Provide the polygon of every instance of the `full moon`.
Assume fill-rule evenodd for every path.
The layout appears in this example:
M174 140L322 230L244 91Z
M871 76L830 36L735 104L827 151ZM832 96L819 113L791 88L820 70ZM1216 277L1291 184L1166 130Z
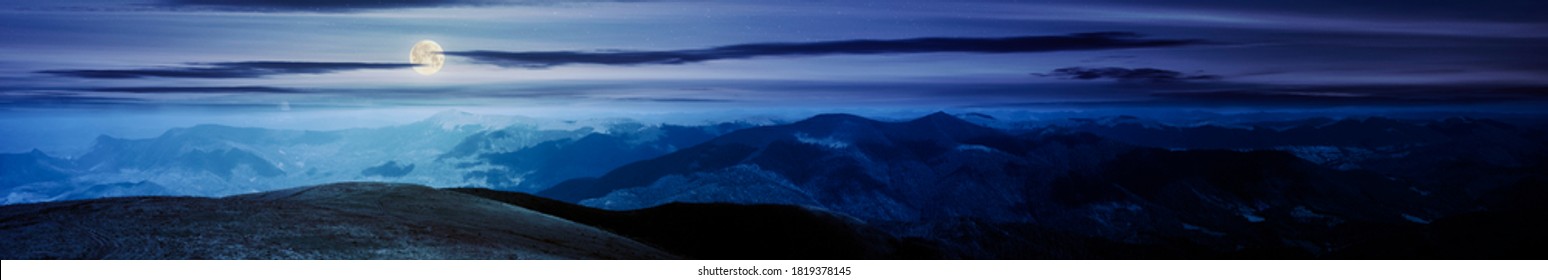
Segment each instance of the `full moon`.
M413 67L413 70L422 75L432 75L436 73L443 67L445 59L441 46L435 42L430 40L424 40L415 44L412 49L410 55L410 62L419 66Z

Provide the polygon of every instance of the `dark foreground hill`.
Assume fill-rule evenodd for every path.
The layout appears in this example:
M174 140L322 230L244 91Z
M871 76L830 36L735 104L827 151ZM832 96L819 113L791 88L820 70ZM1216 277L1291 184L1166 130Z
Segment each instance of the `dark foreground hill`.
M586 207L524 193L509 192L477 188L459 188L449 190L488 198L604 229L648 243L688 258L699 259L933 259L943 257L933 245L919 240L900 240L851 218L827 211L792 205L746 205L722 203L673 203L651 208L628 211L612 211Z
M661 259L675 256L636 241L595 228L480 197L415 185L376 183L341 183L219 198L163 197L133 197L0 206L0 258L7 259Z
M799 206L677 203L633 211L607 211L519 193L480 189L440 190L418 185L382 183L339 183L219 198L169 197L129 197L0 206L0 258L7 259L666 259L682 257L701 259L928 259L945 257L929 242L899 239L847 216Z

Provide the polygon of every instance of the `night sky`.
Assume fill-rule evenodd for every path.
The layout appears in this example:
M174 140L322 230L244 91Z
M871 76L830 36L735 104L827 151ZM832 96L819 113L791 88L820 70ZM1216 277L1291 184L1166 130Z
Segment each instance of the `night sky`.
M1518 0L1430 1L1319 0L1049 1L538 1L331 0L323 1L146 0L102 1L9 0L0 7L0 115L0 132L32 140L6 140L0 152L24 151L42 143L74 143L102 133L128 137L152 136L169 127L202 123L316 129L403 123L447 109L556 118L734 112L749 114L776 111L819 112L1025 110L1177 110L1233 112L1297 111L1383 112L1405 110L1512 113L1542 111L1548 101L1548 1ZM434 40L445 48L446 67L427 77L410 70L407 53L419 40Z

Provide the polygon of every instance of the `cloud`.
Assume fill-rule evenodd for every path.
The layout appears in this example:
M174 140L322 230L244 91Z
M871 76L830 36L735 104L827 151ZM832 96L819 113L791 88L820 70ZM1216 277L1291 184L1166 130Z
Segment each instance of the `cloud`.
M405 63L369 63L347 62L301 62L279 61L249 61L243 62L191 63L183 67L171 67L113 70L87 69L53 70L37 71L40 73L68 77L99 79L181 78L225 79L234 78L256 78L277 75L302 74L322 74L345 71L375 69L387 69L410 68L417 65Z
M1088 93L1094 98L1083 99L1049 100L1001 98L981 98L983 102L965 106L971 108L1117 109L1130 108L1210 109L1244 108L1267 109L1389 108L1450 110L1459 109L1516 113L1521 112L1539 112L1541 107L1548 104L1548 85L1538 84L1463 83L1445 84L1316 84L1296 85L1221 82L1213 83L1147 84L1105 88L1101 91Z
M1163 5L1154 1L1140 0L1103 0L1078 2L1092 6L1099 5L1088 2L1106 2L1121 7L1136 5L1146 5L1172 7L1204 12L1215 11L1240 14L1246 12L1266 11L1280 13L1308 14L1313 15L1329 15L1350 18L1369 18L1384 19L1388 18L1417 19L1433 21L1448 20L1478 20L1516 22L1544 22L1541 11L1548 8L1548 2L1540 1L1506 0L1442 1L1405 2L1401 1L1366 0L1275 0L1253 1L1218 0L1190 0L1168 1Z
M658 98L632 97L628 98L614 98L613 100L618 101L641 102L677 103L711 103L732 102L735 100L723 99L699 98L672 98L674 97Z
M1231 89L1164 92L1153 94L1161 102L1173 102L1200 105L1213 105L1296 106L1388 106L1496 104L1517 103L1541 103L1548 100L1548 86L1536 85L1456 84L1435 85L1366 85L1278 86L1269 85Z
M973 53L1021 53L1138 48L1174 47L1205 44L1203 40L1185 39L1142 39L1140 34L1124 32L1102 32L1062 35L989 38L920 38L893 40L854 40L796 43L760 43L733 45L710 48L667 51L569 51L513 52L483 50L450 52L444 54L472 59L476 62L506 67L538 69L571 64L628 65L675 64L697 63L716 60L743 59L777 56L868 55L956 52Z
M228 87L117 87L95 88L83 89L87 91L100 92L131 93L298 93L302 91L296 89L260 86L230 86Z
M1106 79L1127 82L1172 83L1189 81L1218 80L1220 76L1210 75L1193 75L1176 71L1152 68L1131 68L1109 67L1095 68L1073 67L1055 69L1051 72L1042 74L1032 74L1036 76L1083 80L1093 80Z
M49 94L0 94L0 109L12 107L55 107L112 105L127 104L142 101L142 99L125 97L116 97L94 96L65 93L51 93Z
M204 6L240 10L286 10L315 11L347 11L369 9L431 7L442 6L478 4L482 1L452 0L167 0L162 3L169 5L183 5Z
M1461 97L1441 99L1407 98L1399 96L1372 95L1355 93L1345 94L1326 94L1244 90L1240 91L1225 90L1160 94L1154 95L1160 99L1149 103L1166 104L1175 103L1195 106L1212 105L1223 105L1265 107L1308 107L1331 106L1402 106L1425 105L1461 105L1505 101L1502 99L1494 98Z
M471 6L522 5L542 5L565 4L580 2L642 2L638 0L162 0L161 4L169 6L180 7L188 6L210 8L233 11L270 12L287 12L291 11L312 12L352 12L366 10Z

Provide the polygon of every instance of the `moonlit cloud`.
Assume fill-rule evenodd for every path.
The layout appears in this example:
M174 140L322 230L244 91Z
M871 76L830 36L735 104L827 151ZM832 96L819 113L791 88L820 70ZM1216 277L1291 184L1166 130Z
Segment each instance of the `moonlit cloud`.
M470 58L477 62L508 67L531 68L543 68L571 64L631 65L700 63L705 61L783 56L873 55L936 53L1025 53L1090 50L1175 47L1205 44L1204 40L1190 39L1146 39L1140 34L1125 32L1102 32L1064 35L985 38L922 38L891 40L852 40L794 43L760 43L733 45L709 48L666 51L557 51L535 52L475 51L450 51L447 55Z
M285 100L297 111L331 107L454 106L558 106L630 104L633 111L660 108L876 107L945 108L983 104L1070 102L1088 104L1111 101L1216 104L1219 99L1266 108L1299 101L1245 101L1284 99L1369 100L1361 106L1455 101L1458 106L1491 102L1519 103L1548 97L1500 89L1508 85L1532 88L1548 82L1548 56L1539 50L1548 40L1535 31L1548 24L1535 14L1542 3L1483 0L1476 3L1380 3L1365 1L1253 1L1186 0L1161 4L1142 0L960 1L823 1L794 3L754 0L688 2L672 1L526 1L398 0L268 1L170 0L135 6L119 1L70 2L24 0L1 3L0 32L28 38L0 47L0 51L17 55L0 58L0 94L6 108L112 104L146 108L253 105L268 110ZM453 60L439 75L425 78L408 71L407 52L413 42L428 39L443 43ZM717 88L692 92L683 88Z
M1036 76L1083 80L1092 80L1105 79L1129 82L1168 83L1195 81L1218 80L1220 76L1197 74L1189 74L1176 71L1152 68L1132 68L1110 67L1091 68L1081 67L1069 67L1056 69L1050 73L1034 74Z
M240 62L192 63L188 66L176 67L130 69L76 69L39 71L39 73L68 77L98 79L180 78L222 79L241 78L256 78L277 75L306 74L324 74L345 71L375 69L395 69L410 68L417 65L405 63L323 62L260 61Z
M94 88L82 89L86 91L103 92L132 93L297 93L302 91L296 89L264 86L222 86L220 87L116 87Z
M572 0L568 1L558 0L162 0L162 4L167 6L178 7L192 6L234 11L277 12L353 12L366 10L476 6L523 5L549 5L562 3L583 2L596 2L604 0Z

